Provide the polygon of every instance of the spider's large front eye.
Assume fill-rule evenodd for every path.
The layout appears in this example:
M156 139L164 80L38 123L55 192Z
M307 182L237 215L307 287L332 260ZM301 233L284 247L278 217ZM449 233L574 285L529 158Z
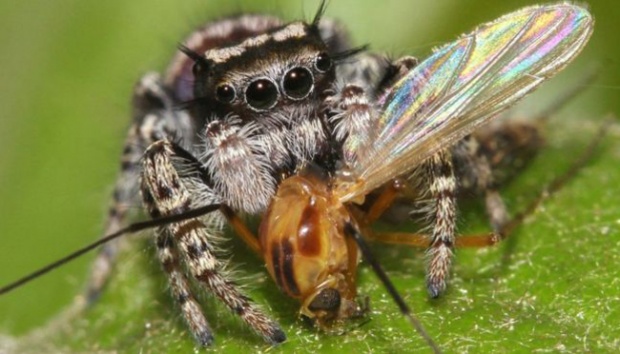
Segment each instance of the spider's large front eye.
M302 67L298 67L290 70L286 73L282 82L283 92L289 97L293 99L302 99L306 97L310 92L313 86L314 82L312 74L308 69Z
M247 102L251 107L260 110L266 110L272 107L276 104L278 97L278 91L276 85L272 81L262 78L264 79L259 79L251 83L246 90L245 94Z
M217 100L223 103L229 103L233 101L235 97L235 90L232 86L227 84L219 85L216 89L216 96Z

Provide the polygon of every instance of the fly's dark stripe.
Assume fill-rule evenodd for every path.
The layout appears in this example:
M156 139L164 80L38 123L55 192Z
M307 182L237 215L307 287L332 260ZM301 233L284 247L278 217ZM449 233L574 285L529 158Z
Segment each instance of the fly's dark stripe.
M281 260L281 253L280 246L276 241L272 246L272 262L274 271L274 275L277 284L281 289L285 290L282 277Z
M291 244L287 239L282 242L283 260L282 271L288 288L290 293L294 295L299 295L300 293L299 289L296 283L294 275L293 263L294 259L294 252L293 248Z

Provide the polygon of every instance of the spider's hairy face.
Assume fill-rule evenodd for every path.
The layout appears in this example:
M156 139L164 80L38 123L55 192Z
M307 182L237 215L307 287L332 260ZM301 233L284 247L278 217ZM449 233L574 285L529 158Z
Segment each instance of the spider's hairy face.
M310 112L314 113L333 85L335 78L335 70L326 45L321 38L318 28L314 25L301 22L296 22L274 29L262 35L248 38L234 45L207 50L204 54L205 59L196 62L194 68L194 96L202 101L201 106L207 108L209 114L215 114L220 117L231 115L239 117L244 121L251 120L262 120L258 124L278 127L307 117Z

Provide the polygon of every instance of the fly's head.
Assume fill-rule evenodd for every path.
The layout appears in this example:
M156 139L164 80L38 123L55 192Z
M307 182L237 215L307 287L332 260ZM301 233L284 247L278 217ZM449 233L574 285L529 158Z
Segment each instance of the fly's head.
M233 45L214 48L198 54L194 61L193 73L194 77L194 96L198 103L195 114L208 121L211 116L223 117L233 115L245 122L254 121L263 126L287 126L313 114L328 91L332 89L335 78L334 65L327 46L322 39L317 25L313 23L294 22L287 25L273 28L260 35L249 37Z
M333 324L352 317L358 317L365 312L356 301L355 275L358 263L357 249L354 241L344 236L345 223L352 221L348 211L330 192L329 188L320 177L312 174L298 174L283 181L280 186L268 209L260 227L259 236L264 257L269 272L282 291L301 302L300 314L313 320L320 328L329 329Z

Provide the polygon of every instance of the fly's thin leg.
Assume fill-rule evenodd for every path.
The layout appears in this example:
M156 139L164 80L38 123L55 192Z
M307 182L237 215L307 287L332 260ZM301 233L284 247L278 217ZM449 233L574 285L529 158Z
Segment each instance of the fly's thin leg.
M247 227L243 221L233 210L225 206L220 209L228 221L231 227L235 232L246 244L249 247L255 252L260 255L261 253L261 247L259 243L256 235Z
M366 213L361 218L364 226L371 224L380 218L390 207L394 201L405 187L405 182L400 179L395 179L386 184L381 192L371 204Z
M170 234L175 245L189 272L197 281L206 286L209 291L215 295L234 313L240 317L254 330L268 342L273 344L283 342L286 338L278 324L267 317L252 304L250 299L239 291L232 281L223 274L223 264L215 258L212 240L222 224L211 218L222 217L218 214L211 214L205 219L192 219L168 225L165 228ZM172 163L174 152L172 144L164 140L152 144L145 153L142 186L144 201L152 217L166 216L183 213L191 208L191 201L189 193ZM194 333L195 338L201 338L201 333ZM192 321L184 311L188 323ZM190 325L190 329L194 332L194 327Z

